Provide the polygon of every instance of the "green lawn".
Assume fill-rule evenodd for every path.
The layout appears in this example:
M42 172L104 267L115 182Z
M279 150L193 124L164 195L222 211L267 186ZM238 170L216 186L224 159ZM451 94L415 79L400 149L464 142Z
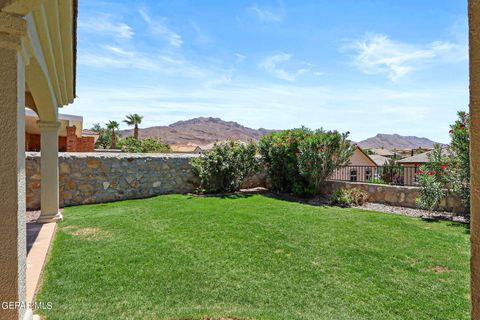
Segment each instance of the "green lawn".
M299 319L370 319L469 319L469 236L465 226L448 222L428 223L415 218L334 207L317 207L274 199L259 195L218 198L213 197L203 198L169 194L149 199L67 208L64 213L65 221L60 224L49 261L45 271L43 287L37 301L53 302L53 309L43 313L49 319L190 319L217 318L290 320Z

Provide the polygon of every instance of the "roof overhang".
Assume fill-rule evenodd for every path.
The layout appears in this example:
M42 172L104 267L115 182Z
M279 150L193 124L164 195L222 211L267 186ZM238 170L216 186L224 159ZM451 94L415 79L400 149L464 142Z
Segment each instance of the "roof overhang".
M75 97L76 61L76 40L77 0L0 0L0 19L22 20L26 21L26 33L22 38L20 51L24 59L25 67L26 91L26 100L29 106L36 111L42 121L57 121L58 117L57 108L72 103Z

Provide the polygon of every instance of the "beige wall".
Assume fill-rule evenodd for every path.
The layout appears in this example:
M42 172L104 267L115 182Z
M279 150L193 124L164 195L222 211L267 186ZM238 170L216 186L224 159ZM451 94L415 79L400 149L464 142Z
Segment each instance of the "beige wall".
M417 169L416 164L403 164L401 165L404 169L403 175L404 179L404 184L407 185L415 185L418 183L415 181Z
M356 148L356 149L350 160L350 165L355 166L376 166L376 164L363 153L360 149Z
M66 126L76 126L76 135L81 138L82 134L83 124L83 120L80 116L75 116L65 115L59 114L59 119L57 120L61 123L59 131L59 136L67 137L67 133ZM34 115L32 111L29 111L25 118L25 128L27 133L34 134L40 134L40 129L38 123L39 119L37 115Z
M25 185L24 150L24 66L19 53L15 49L0 48L0 138L0 149L3 153L0 157L0 179L1 183L0 198L0 302L26 302L26 267L25 263L26 259ZM7 310L0 307L0 319L22 319L26 310L20 308Z
M352 168L342 168L335 170L334 174L332 175L331 179L336 180L344 180L349 181L355 177L357 182L365 182L370 178L375 176L377 172L377 169L371 167L377 167L377 165L358 148L356 148L350 160L350 166L359 166Z
M480 319L480 0L469 0L469 30L470 52L470 107L471 125L470 132L471 138L470 142L471 178L471 226L471 291L472 319L476 320Z

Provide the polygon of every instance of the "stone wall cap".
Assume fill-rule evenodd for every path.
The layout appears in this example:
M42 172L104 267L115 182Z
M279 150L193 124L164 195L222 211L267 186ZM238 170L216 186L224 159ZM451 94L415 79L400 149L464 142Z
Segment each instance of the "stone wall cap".
M201 156L198 154L186 154L164 153L127 153L93 152L59 152L59 158L80 158L78 159L87 158L110 159L124 159L133 158L137 159L150 158L179 159L188 159L195 158ZM41 156L41 152L26 152L26 158L36 158Z
M378 187L396 189L400 190L401 189L406 189L417 190L421 189L420 186L406 186L400 185L382 184L378 183L358 182L347 181L333 180L326 180L326 182L341 184L346 185L350 185L354 186L356 185L361 186L361 185Z

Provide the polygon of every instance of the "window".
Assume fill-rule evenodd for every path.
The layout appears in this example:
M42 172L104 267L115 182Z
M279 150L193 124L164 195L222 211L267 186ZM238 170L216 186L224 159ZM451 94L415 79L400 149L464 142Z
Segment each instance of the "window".
M367 181L371 179L372 175L372 169L370 168L366 168L365 171L365 180Z
M350 181L355 182L357 181L357 170L355 169L351 169L350 172Z

